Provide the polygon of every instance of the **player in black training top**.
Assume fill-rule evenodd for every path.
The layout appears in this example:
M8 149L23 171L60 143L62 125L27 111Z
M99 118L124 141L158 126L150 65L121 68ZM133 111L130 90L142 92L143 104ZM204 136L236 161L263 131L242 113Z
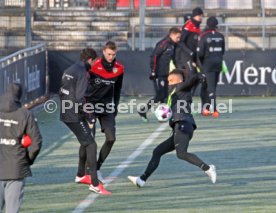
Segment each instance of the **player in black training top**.
M146 107L141 108L138 113L147 122L147 111L150 110L152 104L157 103L164 103L167 98L168 94L168 87L167 78L169 73L170 67L170 63L174 58L175 46L180 40L181 33L180 29L174 27L169 30L169 34L164 38L157 43L155 48L151 56L150 63L151 71L150 76L150 80L152 80L154 84L155 93L155 97L149 100Z
M89 83L89 72L90 68L97 56L95 50L91 48L86 48L81 51L80 57L80 61L74 64L64 71L62 78L61 86L59 96L60 96L61 104L60 118L76 136L80 144L79 153L79 163L77 175L75 179L75 183L83 183L90 184L89 189L90 190L100 194L108 195L112 193L108 192L98 180L96 167L97 157L97 146L94 138L91 133L91 128L88 124L95 123L95 118L93 113L88 113L83 110L84 105L86 102L85 95L88 89ZM90 170L89 175L86 175L85 164L89 165ZM75 108L76 104L80 105L77 113ZM66 105L71 103L73 106L68 108Z
M191 106L192 102L191 89L195 83L196 83L201 79L201 75L199 74L192 75L186 74L184 70L176 69L170 73L168 77L170 95L171 97L171 108L173 113L170 121L170 125L173 130L173 134L166 140L157 146L153 151L152 157L144 173L139 177L132 176L128 176L128 179L134 184L139 187L143 187L145 183L152 173L155 171L159 164L161 157L165 154L175 150L178 158L186 161L202 169L208 175L212 182L212 183L216 183L216 171L214 165L208 165L200 159L194 154L187 151L189 143L193 136L193 133L196 128L195 122L191 113ZM187 106L177 109L180 104L178 104L179 101L186 102L186 104L182 104L182 106ZM185 73L186 78L183 74L183 73Z
M224 37L221 33L217 31L218 20L214 17L209 17L207 20L207 24L205 32L200 35L199 40L197 52L200 63L202 67L201 68L206 76L206 81L202 83L201 92L200 96L202 101L202 115L207 116L212 114L214 117L218 117L219 113L216 108L216 89L219 78L220 70L221 72L222 66L223 57L225 50L225 41ZM210 110L211 104L213 102L213 108L214 109Z

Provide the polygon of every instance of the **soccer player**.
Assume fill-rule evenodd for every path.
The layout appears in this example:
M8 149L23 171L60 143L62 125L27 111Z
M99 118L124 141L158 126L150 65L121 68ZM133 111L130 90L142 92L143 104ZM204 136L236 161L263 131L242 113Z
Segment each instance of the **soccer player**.
M151 56L150 62L151 72L150 76L150 80L152 80L154 84L155 93L155 97L149 100L146 107L141 108L138 112L141 117L147 122L147 111L150 110L152 103L164 103L167 98L168 94L168 88L167 79L170 69L170 62L174 59L175 47L176 43L180 42L181 30L175 27L174 27L169 30L169 34L164 38L157 43L155 48Z
M207 116L212 114L214 117L218 117L219 113L216 108L216 91L217 83L219 79L219 75L222 67L223 56L225 51L225 41L224 37L221 33L217 31L218 20L214 17L209 17L206 24L207 24L205 32L202 33L199 38L198 49L197 48L198 53L198 57L203 71L206 76L206 81L202 83L201 92L200 94L202 103L202 115ZM214 105L211 113L210 109L211 104L213 102Z
M8 85L6 93L0 97L0 175L0 211L1 213L5 206L5 212L10 213L18 213L23 199L25 182L27 177L32 175L30 167L34 162L40 151L42 143L42 138L36 121L31 112L21 106L20 100L22 93L22 86L16 82ZM31 144L29 149L26 143L24 135L30 136Z
M198 157L194 154L187 151L189 143L193 136L193 133L196 128L195 122L191 113L191 106L192 102L191 89L195 83L202 78L201 74L190 75L185 73L185 78L183 74L183 70L176 69L169 74L168 79L171 103L167 103L171 106L172 112L172 117L170 121L170 125L173 130L173 134L166 140L157 146L153 151L152 157L144 173L139 177L132 176L128 176L128 179L135 185L139 187L143 187L147 180L151 175L157 168L159 164L161 157L165 154L174 150L176 150L177 157L182 160L184 160L198 167L204 171L208 175L212 182L212 183L216 183L216 170L214 165L209 165L204 162ZM178 105L178 101L186 102L185 108L177 109Z
M178 44L176 48L175 55L175 60L176 68L185 69L192 73L196 73L197 72L196 68L197 64L197 58L196 53L197 55L198 38L201 32L200 25L203 19L203 10L198 7L193 9L191 18L187 20L182 28L181 40ZM194 85L193 89L192 90L192 95L195 92L197 85Z
M121 63L116 60L117 48L116 44L112 41L108 41L105 45L103 49L103 56L97 59L91 67L90 72L90 89L87 96L87 101L95 106L95 115L98 119L101 126L101 130L105 135L105 142L102 147L100 151L97 163L97 169L98 179L104 184L105 182L101 172L100 171L102 165L108 156L116 139L115 117L117 116L117 109L120 99L122 85L124 72L124 67ZM95 125L93 131L95 136Z
M60 118L76 136L80 144L79 153L79 163L77 175L74 182L81 183L86 183L90 184L89 190L93 191L99 194L107 195L112 194L105 189L101 183L99 183L96 170L97 154L97 146L94 138L91 133L91 129L89 125L95 123L95 118L93 113L86 112L83 108L86 102L85 95L88 89L89 83L89 71L97 56L95 50L91 48L83 49L80 55L80 61L74 64L64 71L62 78L61 86L60 91L61 109L60 114ZM85 175L85 166L86 162L90 169L90 176ZM72 107L66 107L66 103L70 104L71 102ZM78 109L75 109L76 104L81 105ZM77 114L76 110L78 110Z

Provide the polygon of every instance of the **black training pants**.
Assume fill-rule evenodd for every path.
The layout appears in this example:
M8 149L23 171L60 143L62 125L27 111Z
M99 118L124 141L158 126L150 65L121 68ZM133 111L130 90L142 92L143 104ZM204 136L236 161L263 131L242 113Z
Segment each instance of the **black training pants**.
M81 177L85 175L86 165L90 168L91 179L94 186L96 186L99 184L97 176L96 166L97 158L97 146L93 136L92 137L91 130L86 121L80 121L82 122L74 123L65 123L73 133L74 133L78 140L80 144L79 153L79 162L78 171L77 175Z
M201 168L202 168L207 165L206 164L194 154L192 153L187 152L188 146L191 139L193 135L194 128L192 124L191 123L183 122L179 122L181 123L176 123L176 124L173 131L173 135L163 142L156 147L153 151L152 157L144 173L141 177L142 180L146 181L149 176L156 170L159 164L161 157L165 154L174 150L176 150L176 154L178 158L184 160Z
M216 110L216 89L219 78L219 76L220 72L212 72L208 71L210 72L205 72L206 77L206 81L202 83L200 97L201 95L202 109L204 109L205 108L209 110L211 105L213 104L213 108L215 112Z
M96 118L97 117L99 121L101 126L101 130L105 135L105 141L100 151L99 156L97 163L97 170L100 170L101 166L108 156L111 150L116 139L116 126L115 117L114 113L108 113L106 114L96 114ZM95 126L93 131L95 137Z
M166 76L164 77L159 77L153 80L155 92L155 96L151 99L148 101L147 105L147 109L144 111L147 111L151 109L152 105L152 103L165 103L168 97L168 81Z

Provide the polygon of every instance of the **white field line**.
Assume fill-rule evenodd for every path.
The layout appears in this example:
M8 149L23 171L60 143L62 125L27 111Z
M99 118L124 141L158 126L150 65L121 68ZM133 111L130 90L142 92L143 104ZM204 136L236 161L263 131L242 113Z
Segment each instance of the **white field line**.
M162 124L145 140L133 153L129 155L125 161L124 161L118 166L116 168L106 179L105 177L106 182L105 186L107 186L117 178L136 158L165 130L168 125L169 124L165 123L163 124ZM83 200L82 200L72 213L82 213L86 209L93 203L94 203L99 194L91 193Z

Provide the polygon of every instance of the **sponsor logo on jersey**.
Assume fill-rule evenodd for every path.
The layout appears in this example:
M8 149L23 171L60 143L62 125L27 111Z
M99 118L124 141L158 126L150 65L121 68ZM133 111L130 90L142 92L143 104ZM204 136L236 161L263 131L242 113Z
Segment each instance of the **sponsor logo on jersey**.
M118 72L118 68L113 67L115 68L113 68L113 73L117 73Z
M5 145L9 145L14 146L16 144L16 140L15 139L11 139L1 138L0 140L0 144Z
M96 85L97 85L101 84L102 80L100 78L96 78L94 81Z
M61 88L61 92L66 95L69 95L71 93L69 91L63 88Z
M2 119L0 117L0 125L2 123L5 125L3 126L10 127L11 127L12 123L14 125L18 125L19 122L14 120Z

